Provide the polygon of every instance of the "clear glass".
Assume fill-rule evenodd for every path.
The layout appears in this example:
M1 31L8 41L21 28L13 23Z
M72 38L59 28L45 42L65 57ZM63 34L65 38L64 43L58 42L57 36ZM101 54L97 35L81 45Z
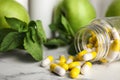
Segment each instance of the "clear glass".
M96 36L97 46L96 48L92 48L92 50L94 49L97 53L96 59L95 57L92 61L97 61L103 58L106 58L108 55L110 49L110 45L113 39L113 34L112 36L111 30L114 28L118 31L116 32L120 34L120 17L105 17L107 18L97 19L93 20L90 24L80 29L75 36L75 38L74 43L75 49L77 53L83 50L87 50L88 49L87 45L89 41L89 39L94 33ZM111 61L114 61L118 59L120 59L119 54L118 54L116 58L113 60Z

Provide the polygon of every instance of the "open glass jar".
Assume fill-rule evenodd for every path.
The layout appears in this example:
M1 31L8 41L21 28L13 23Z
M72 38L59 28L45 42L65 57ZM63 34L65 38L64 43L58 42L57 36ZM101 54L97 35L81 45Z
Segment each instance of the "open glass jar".
M106 59L109 62L115 61L119 59L120 59L120 35L119 37L120 31L120 17L106 17L108 18L97 19L93 20L90 24L82 28L80 28L80 29L75 36L74 44L75 48L75 49L77 53L83 50L86 50L91 49L92 51L96 51L97 53L96 57L90 61L97 61L102 59ZM88 46L89 44L89 48Z

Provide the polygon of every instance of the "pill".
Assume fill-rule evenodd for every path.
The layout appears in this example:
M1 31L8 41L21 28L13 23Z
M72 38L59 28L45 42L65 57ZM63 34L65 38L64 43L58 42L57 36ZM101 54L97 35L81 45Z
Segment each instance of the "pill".
M92 43L88 43L87 46L87 48L92 48L93 46L93 44Z
M80 52L76 55L76 59L79 60L83 60L83 55L87 53L87 50L84 50Z
M116 60L120 60L120 53L119 53L115 60L118 61Z
M52 56L48 56L48 57L41 61L41 66L44 67L48 66L54 59L54 57Z
M117 32L116 28L112 28L114 29L111 29L111 34L112 32L113 39L119 39L120 41L120 37L118 31Z
M87 75L87 73L88 75L92 67L92 63L90 62L86 62L82 65L81 70L81 74Z
M95 58L97 54L96 52L91 52L83 55L83 60L86 61L91 60Z
M75 61L73 62L68 65L69 67L69 69L71 69L77 66L80 66L80 62L79 61Z
M66 61L66 59L64 55L60 55L59 59L60 63L65 63Z
M65 69L58 65L54 63L53 62L50 66L50 70L60 76L64 76L66 73Z
M88 51L86 52L92 52L92 49L90 48L85 49Z
M90 34L91 32L91 36L96 36L95 32L91 31Z
M68 64L64 63L58 63L58 65L65 69L67 71L69 68Z
M92 35L89 39L89 43L95 44L93 43L95 43L97 39L95 35L93 37Z
M98 47L98 41L96 41L94 47Z
M89 43L94 43L94 41L92 37L89 38Z
M99 60L101 63L107 63L108 61L104 58L103 58Z
M68 64L72 62L73 62L74 58L73 56L69 56L67 61L65 62Z
M114 60L115 60L115 59L119 54L119 47L120 47L119 43L120 43L118 39L115 39L111 45L109 51L108 55L107 55L106 59L110 62Z
M94 46L91 50L91 52L94 51L96 51L96 48Z
M71 69L70 73L69 73L71 78L78 78L78 77L80 73L80 68L82 67L79 66L74 67L73 69Z
M98 46L96 49L95 47L95 51L98 52L99 50Z

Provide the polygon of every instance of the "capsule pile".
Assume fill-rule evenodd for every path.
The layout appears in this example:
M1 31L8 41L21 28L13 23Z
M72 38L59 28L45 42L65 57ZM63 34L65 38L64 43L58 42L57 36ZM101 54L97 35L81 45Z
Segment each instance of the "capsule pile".
M87 46L86 44L87 49L80 52L76 55L75 56L71 56L71 55L66 59L67 58L63 55L60 55L58 60L56 60L58 61L54 60L53 56L49 56L45 59L42 61L41 62L41 66L44 67L48 66L50 67L50 71L55 73L56 74L60 76L63 76L67 73L65 72L69 72L69 76L72 78L78 78L80 74L81 75L85 75L89 73L88 72L91 70L92 66L92 60L93 60L97 57L98 53L98 47L100 44L101 46L100 41L98 46L98 42L96 35L94 34L96 33L91 32L91 36L88 39ZM111 34L109 34L111 39L110 47L109 52L106 57L105 59L104 57L99 60L100 62L105 63L110 62L114 60L115 60L119 53L120 49L120 39L119 34L115 28L114 28L110 30L108 30L108 34L111 30ZM111 36L112 34L112 37Z
M72 56L70 55L67 59L64 55L60 55L58 60L56 61L53 56L47 56L47 58L45 58L45 59L41 61L41 66L44 67L48 67L49 66L51 72L52 72L60 76L65 76L66 72L69 72L69 76L72 78L78 78L80 74L83 75L87 74L90 70L92 67L92 63L86 60L86 61L81 60L84 58L82 58L83 56L79 54L76 56ZM81 52L82 53L85 51Z

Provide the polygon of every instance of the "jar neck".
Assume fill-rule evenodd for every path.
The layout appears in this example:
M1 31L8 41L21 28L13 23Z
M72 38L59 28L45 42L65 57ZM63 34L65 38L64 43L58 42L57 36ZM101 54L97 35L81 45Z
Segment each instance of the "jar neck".
M106 27L107 25L107 27L110 27L110 25L108 26L108 24L106 25L106 23L104 20L102 24L101 21L97 20L95 21L94 21L89 25L80 29L77 33L75 37L75 42L74 40L75 48L77 53L83 50L87 50L88 48L86 45L88 44L88 40L94 32L95 36L96 34L97 44L99 46L95 47L97 49L95 51L97 52L97 56L96 57L93 61L96 61L101 59L102 58L106 57L108 53L109 49L110 41L110 39L107 28Z

